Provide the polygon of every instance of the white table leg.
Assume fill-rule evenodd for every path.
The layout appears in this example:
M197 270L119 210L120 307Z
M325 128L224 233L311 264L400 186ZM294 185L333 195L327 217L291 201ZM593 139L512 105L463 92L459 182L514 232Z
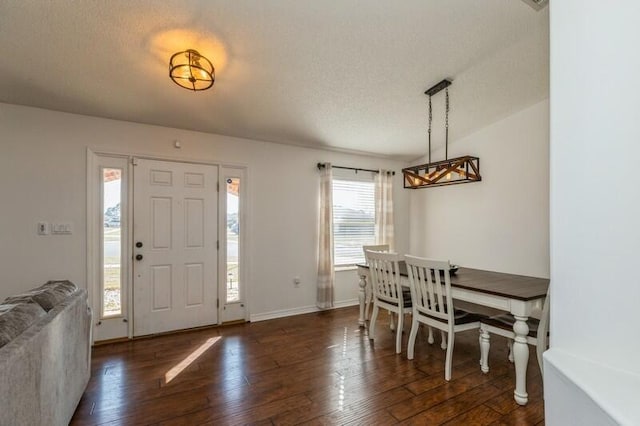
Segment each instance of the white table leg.
M489 372L488 358L490 347L490 334L485 330L481 328L480 331L480 335L479 339L480 343L480 349L481 355L480 360L481 370L484 374Z
M526 390L526 375L529 356L529 350L526 337L530 331L527 322L528 317L514 315L515 321L513 328L515 335L513 346L513 352L516 375L516 385L514 393L514 400L520 405L526 405L528 401L528 394Z
M359 327L365 327L365 310L366 288L367 282L366 275L359 275L360 280L359 281L359 296L358 294L359 302Z

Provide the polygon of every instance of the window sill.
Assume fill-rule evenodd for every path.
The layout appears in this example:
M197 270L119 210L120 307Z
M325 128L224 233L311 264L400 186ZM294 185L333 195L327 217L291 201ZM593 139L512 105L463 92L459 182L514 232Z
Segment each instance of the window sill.
M359 268L355 265L345 265L343 266L338 266L334 267L334 271L336 272L349 271L356 270Z

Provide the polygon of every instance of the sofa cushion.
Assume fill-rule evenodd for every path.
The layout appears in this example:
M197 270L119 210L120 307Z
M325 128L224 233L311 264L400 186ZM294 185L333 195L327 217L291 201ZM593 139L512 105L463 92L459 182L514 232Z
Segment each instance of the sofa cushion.
M62 281L50 281L39 287L25 293L9 297L5 300L4 304L15 304L33 302L39 304L47 313L55 306L63 301L70 295L77 291L77 286L69 281L66 280Z
M4 346L20 334L39 319L47 313L44 310L38 303L30 303L10 304L6 304L0 305L0 347Z

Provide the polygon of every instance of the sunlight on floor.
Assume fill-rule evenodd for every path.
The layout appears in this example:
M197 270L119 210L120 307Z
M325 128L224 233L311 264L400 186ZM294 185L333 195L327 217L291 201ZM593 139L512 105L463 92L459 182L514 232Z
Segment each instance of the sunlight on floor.
M338 408L341 412L344 408L345 386L345 375L341 374L340 378L339 389L339 399ZM347 358L347 350L348 328L344 327L343 345L342 350L342 356L343 360Z
M176 377L186 368L190 365L219 340L222 338L218 336L216 337L210 338L198 348L190 354L183 360L170 369L165 375L165 379L164 384L168 384Z

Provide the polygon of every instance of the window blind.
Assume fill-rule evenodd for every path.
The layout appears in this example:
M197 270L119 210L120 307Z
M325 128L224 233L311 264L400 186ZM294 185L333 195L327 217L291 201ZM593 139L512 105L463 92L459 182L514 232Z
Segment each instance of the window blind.
M362 246L375 243L375 189L373 181L333 179L333 223L334 245L334 266L353 265L359 263L364 263L364 257Z

